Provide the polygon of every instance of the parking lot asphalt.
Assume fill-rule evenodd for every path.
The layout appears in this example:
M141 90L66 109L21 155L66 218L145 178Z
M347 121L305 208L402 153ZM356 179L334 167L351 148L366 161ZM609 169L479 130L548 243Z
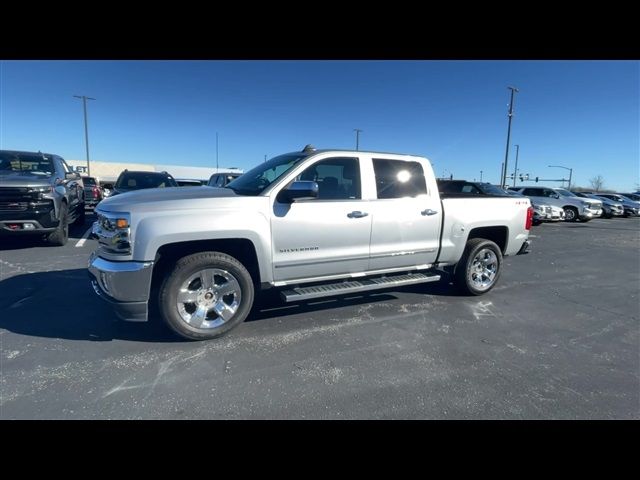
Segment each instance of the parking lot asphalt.
M274 293L265 295L247 321L224 338L203 342L186 342L175 337L156 319L146 324L121 323L91 290L86 273L87 259L97 242L82 239L93 220L89 216L85 226L73 228L67 247L45 247L33 241L0 241L0 419L583 419L640 419L640 218L540 225L532 230L532 253L506 259L499 285L482 297L456 296L446 282L298 304L283 304Z

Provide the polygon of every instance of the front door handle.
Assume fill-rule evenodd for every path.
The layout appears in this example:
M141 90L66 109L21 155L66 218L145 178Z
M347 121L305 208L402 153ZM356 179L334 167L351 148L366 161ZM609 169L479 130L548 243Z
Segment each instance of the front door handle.
M438 213L439 212L431 209L426 209L420 212L424 216L429 216L434 215Z
M349 213L346 215L350 218L360 218L368 216L368 212L354 211Z

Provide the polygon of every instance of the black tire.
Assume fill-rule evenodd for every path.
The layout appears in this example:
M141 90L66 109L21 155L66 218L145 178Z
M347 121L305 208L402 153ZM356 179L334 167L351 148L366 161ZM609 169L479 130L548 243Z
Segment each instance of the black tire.
M579 214L577 208L573 207L564 207L565 217L565 221L571 222L575 222L579 219Z
M83 202L81 205L77 207L79 209L79 213L77 218L76 219L73 224L75 226L83 226L86 220L85 205Z
M251 310L254 300L254 284L251 276L245 267L236 259L226 254L219 252L202 252L182 257L165 278L160 288L158 305L161 316L170 329L182 337L191 340L204 340L220 337L244 321ZM182 307L178 306L178 293L185 282L200 272L212 270L223 271L231 276L238 283L240 300L234 314L220 325L212 327L199 328L190 324L182 317L183 313L188 316L187 306L197 311L197 303L181 303ZM207 290L203 290L204 285L200 285L200 289L189 291L193 293L201 292L200 295ZM209 322L208 317L212 313L209 309L205 315L205 321ZM210 321L213 322L224 320L222 316ZM220 300L215 302L217 306L225 297L220 296ZM178 308L184 308L182 314ZM219 298L216 291L215 299ZM195 311L191 314L195 317Z
M457 288L461 293L469 295L481 295L486 293L494 287L500 277L502 264L502 253L497 244L489 240L479 238L475 238L468 241L464 251L462 257L456 266L454 276L454 282ZM477 272L472 271L476 268L475 261L477 255L481 255L483 250L491 251L495 257L495 271L488 285L484 286L480 286L472 280L474 272L477 278Z
M67 204L63 202L61 205L60 214L60 219L59 224L56 230L47 236L46 241L49 245L54 246L63 246L67 244L69 234L68 215L68 209Z
M83 203L77 207L78 209L78 215L73 223L75 225L79 225L79 226L83 225L87 218L87 214L84 209L86 205Z

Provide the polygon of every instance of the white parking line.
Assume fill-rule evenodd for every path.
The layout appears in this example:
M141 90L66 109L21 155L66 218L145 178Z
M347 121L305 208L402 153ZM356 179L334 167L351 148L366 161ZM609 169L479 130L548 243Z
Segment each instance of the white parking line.
M92 226L91 225L83 235L80 240L76 243L75 247L82 247L86 241L92 230Z

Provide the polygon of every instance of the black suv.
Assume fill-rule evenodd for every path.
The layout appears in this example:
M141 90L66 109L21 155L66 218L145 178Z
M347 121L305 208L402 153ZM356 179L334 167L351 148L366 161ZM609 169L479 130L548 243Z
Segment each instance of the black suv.
M509 194L500 188L489 183L478 182L474 182L463 180L446 180L438 179L437 183L440 194L446 196L466 197L469 196L508 196Z
M83 224L85 220L85 207L83 183L79 173L73 172L61 156L46 153L0 150L0 236L13 236L23 234L44 235L47 242L52 245L62 246L67 243L70 224Z
M134 171L124 170L119 176L110 195L113 196L131 191L151 188L178 187L178 184L172 176L166 172Z

